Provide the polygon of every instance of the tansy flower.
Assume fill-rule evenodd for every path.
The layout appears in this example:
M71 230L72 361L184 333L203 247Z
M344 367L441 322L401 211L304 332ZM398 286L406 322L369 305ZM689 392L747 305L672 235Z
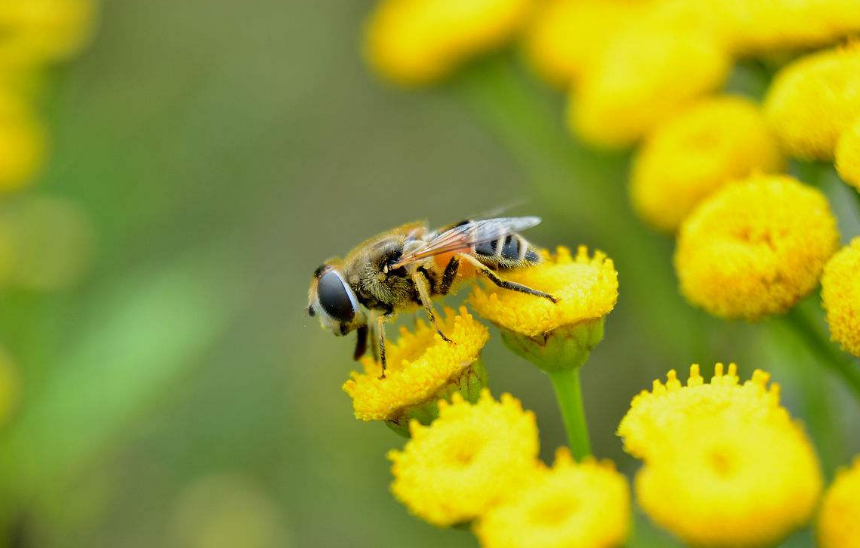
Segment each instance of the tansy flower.
M860 237L857 237L847 246L835 254L825 266L822 278L822 299L832 338L841 344L844 349L856 356L860 357Z
M425 84L443 78L472 56L501 47L524 25L533 0L382 0L367 23L365 51L370 64L385 77L399 84L409 86Z
M612 147L631 145L647 132L693 99L720 86L728 74L731 64L729 57L719 43L706 34L680 30L665 32L659 28L637 27L626 30L612 41L581 79L570 99L568 114L569 124L581 138L596 145Z
M618 295L618 277L613 261L598 251L591 258L586 247L580 246L574 258L566 247L558 247L555 257L544 252L542 262L532 267L514 270L504 274L506 279L549 293L560 300L554 303L547 299L488 285L484 288L476 287L469 298L476 312L499 327L508 346L537 365L549 370L560 367L567 367L588 357L588 351L602 339L604 318L614 308Z
M439 401L439 417L429 426L422 426L415 421L410 424L412 438L402 451L391 451L388 456L393 462L393 493L412 513L433 524L442 527L470 521L481 515L532 476L533 471L537 465L538 435L534 414L523 410L519 401L505 393L497 403L485 389L476 405L471 404L455 393L451 403Z
M623 545L628 535L630 518L630 498L627 480L609 461L599 462L591 458L575 463L567 449L559 449L553 469L536 468L534 474L522 488L498 506L492 508L484 514L475 526L476 534L485 548L610 548Z
M860 192L860 117L854 124L843 132L838 141L835 154L835 162L837 171L842 179L853 186Z
M542 5L527 29L523 40L527 57L536 71L549 82L560 87L566 87L588 69L603 50L626 24L636 20L652 3L647 1L615 0L552 0Z
M683 295L692 303L721 318L740 318L753 321L769 315L784 313L816 287L825 263L835 251L838 244L836 222L825 197L819 190L804 185L791 177L756 175L743 181L729 184L702 202L682 224L674 261Z
M821 491L822 480L816 455L805 433L778 404L778 387L767 388L768 375L757 371L752 380L740 386L733 367L723 376L720 365L711 384L705 384L694 365L687 386L681 386L671 371L666 386L656 381L654 391L637 396L619 428L627 449L646 463L636 476L635 489L639 504L654 522L678 536L687 544L704 547L752 548L773 545L810 519Z
M475 320L463 307L458 314L446 308L444 318L439 318L441 328L455 343L446 342L422 320L413 333L402 327L400 339L386 347L387 370L385 379L380 379L381 365L368 356L363 359L364 373L353 372L350 379L342 387L352 399L356 418L367 421L374 420L388 421L390 426L405 431L410 418L416 418L426 424L435 418L437 401L458 391L474 401L486 383L486 371L480 360L480 353L489 336L487 328Z
M77 53L86 45L92 33L96 17L95 0L0 0L0 28L3 38L0 48L0 65L32 66L40 63L60 61Z
M810 159L832 160L838 139L860 116L860 44L854 44L809 55L790 64L779 73L767 95L764 106L765 114L785 149L793 156Z
M756 171L773 172L782 170L784 163L775 140L756 104L740 96L722 96L704 100L668 119L650 134L637 154L632 171L630 192L633 205L638 214L652 226L672 233L700 201L727 182L745 177Z
M46 138L45 131L29 107L15 93L0 90L0 193L16 190L31 182L37 171L41 168L45 158Z
M851 468L839 472L833 484L829 487L824 496L817 522L817 537L820 548L860 548L860 491L860 457L858 457Z

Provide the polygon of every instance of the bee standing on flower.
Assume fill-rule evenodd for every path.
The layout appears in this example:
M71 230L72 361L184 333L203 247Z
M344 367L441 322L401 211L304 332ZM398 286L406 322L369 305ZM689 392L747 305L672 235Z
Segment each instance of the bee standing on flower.
M448 294L456 279L483 275L499 287L557 301L552 295L500 278L495 272L534 265L542 260L538 250L517 233L540 223L539 217L511 217L466 221L431 232L423 222L410 223L373 237L355 248L342 260L338 258L328 260L314 272L309 293L308 314L319 317L322 326L341 336L357 329L358 338L354 356L357 360L365 353L369 330L374 330L384 377L386 368L384 323L400 310L416 306L423 307L432 325L445 341L452 342L438 327L431 298Z

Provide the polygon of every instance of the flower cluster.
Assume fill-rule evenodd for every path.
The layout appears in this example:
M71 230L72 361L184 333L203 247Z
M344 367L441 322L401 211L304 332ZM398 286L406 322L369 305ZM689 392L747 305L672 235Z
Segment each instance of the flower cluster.
M652 392L644 392L635 397L618 430L627 451L645 463L636 477L635 487L639 503L652 520L674 533L691 546L771 546L810 520L822 487L822 479L816 455L804 431L780 405L778 385L768 386L769 375L757 370L751 380L741 384L733 363L725 373L722 364L718 364L713 379L707 384L694 364L686 385L681 384L674 371L670 371L666 384L655 380Z
M821 548L860 548L860 496L860 455L855 460L852 467L841 471L834 482L824 495L817 523L818 542Z
M548 469L538 459L538 433L533 413L523 410L519 401L506 393L496 402L485 389L477 403L470 404L457 394L451 403L439 402L440 416L429 426L422 426L415 421L411 424L412 438L402 451L392 451L393 492L414 514L438 526L472 523L482 545L490 548L563 547L607 548L622 545L629 530L630 504L628 483L609 461L599 462L589 458L577 464L565 450L559 450L554 466Z

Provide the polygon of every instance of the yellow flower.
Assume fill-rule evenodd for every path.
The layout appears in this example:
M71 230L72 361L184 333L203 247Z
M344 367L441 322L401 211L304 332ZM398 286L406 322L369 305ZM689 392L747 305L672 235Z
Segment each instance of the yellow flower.
M835 154L835 162L838 173L843 180L852 185L860 193L860 117L854 124L843 132L838 141Z
M816 455L803 430L778 403L778 386L767 387L768 375L758 370L750 381L740 385L733 365L725 376L720 365L710 384L705 384L694 365L687 386L681 386L673 371L665 385L656 381L652 393L643 392L634 399L631 409L619 427L619 435L625 438L625 448L645 462L636 477L635 486L638 503L654 522L678 536L687 544L704 547L752 548L773 545L810 519L822 488L822 479Z
M96 8L93 0L0 0L0 30L3 34L3 41L0 45L0 65L32 66L39 63L60 61L78 53L88 42L92 34L96 18Z
M539 447L537 427L533 413L523 410L519 401L505 393L499 402L494 401L488 390L484 390L477 404L471 404L455 393L451 403L439 401L439 417L429 426L422 426L415 421L410 424L412 438L402 451L391 451L388 456L393 462L393 494L414 514L435 525L444 527L473 520L529 478L537 464L536 459Z
M532 0L382 0L367 23L365 50L369 62L380 74L396 83L406 86L422 85L443 78L464 62L478 54L498 48L508 41L524 25L531 8Z
M544 252L542 262L534 266L505 273L506 279L546 292L560 300L555 303L543 298L492 286L476 287L469 298L476 312L499 327L507 345L540 367L547 369L566 366L582 357L587 359L589 350L603 338L603 318L614 308L618 295L618 277L613 261L600 251L589 257L587 247L580 246L574 258L567 248L559 247L554 257Z
M445 309L445 317L439 319L441 329L453 340L454 344L443 341L439 335L421 320L413 333L402 327L399 340L386 346L387 370L385 379L380 379L381 364L368 357L362 359L364 373L353 372L342 388L352 398L356 418L363 420L386 420L390 426L406 429L410 418L416 417L423 423L428 423L436 416L436 401L459 391L474 401L486 383L486 372L480 360L480 354L489 337L487 328L475 320L463 307L457 315L450 309Z
M45 159L46 139L45 131L29 107L16 94L0 89L0 192L14 191L30 183L37 172L42 166Z
M568 113L568 123L583 139L596 145L612 147L631 145L651 129L695 98L720 86L728 74L731 64L729 57L719 43L706 34L676 30L668 33L661 28L636 27L617 36L582 77L575 93L571 94Z
M832 339L840 343L845 350L860 358L860 237L857 237L847 246L835 254L825 266L822 278L822 298Z
M809 55L790 64L779 73L769 91L764 106L765 114L786 151L793 156L809 159L833 160L837 139L860 117L860 44L854 44Z
M705 0L703 4L721 24L727 43L736 54L751 54L783 49L819 46L834 42L845 36L860 30L860 11L855 0L793 0L789 2L775 2L771 0Z
M541 76L554 85L565 88L590 67L598 56L618 33L625 20L636 20L651 2L624 0L552 0L545 3L532 19L524 37L525 50L530 63Z
M858 457L851 468L839 472L835 481L828 489L824 495L817 523L817 537L820 548L860 548L860 491L860 457Z
M476 534L485 548L609 548L621 546L627 538L630 519L630 501L629 488L626 478L618 472L610 461L599 462L591 458L577 464L566 449L559 449L553 469L538 468L527 484L504 502L485 513L475 527Z
M675 267L680 281L681 291L690 302L721 318L740 318L753 321L769 315L784 313L816 287L825 263L836 250L839 238L834 217L825 196L818 190L804 185L789 176L758 175L726 186L705 200L682 224L675 256Z
M630 193L634 208L641 217L656 228L672 233L700 201L729 181L747 176L756 171L773 172L782 170L784 163L777 144L757 106L750 100L736 96L718 96L698 103L668 119L650 134L637 154L632 171Z

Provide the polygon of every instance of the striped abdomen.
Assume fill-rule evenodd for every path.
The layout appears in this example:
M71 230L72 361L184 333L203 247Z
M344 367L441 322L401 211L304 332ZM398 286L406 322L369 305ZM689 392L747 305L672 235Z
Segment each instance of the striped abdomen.
M512 233L500 238L474 246L474 254L482 263L496 270L502 270L522 267L538 263L541 259L537 248L533 246L519 234Z

